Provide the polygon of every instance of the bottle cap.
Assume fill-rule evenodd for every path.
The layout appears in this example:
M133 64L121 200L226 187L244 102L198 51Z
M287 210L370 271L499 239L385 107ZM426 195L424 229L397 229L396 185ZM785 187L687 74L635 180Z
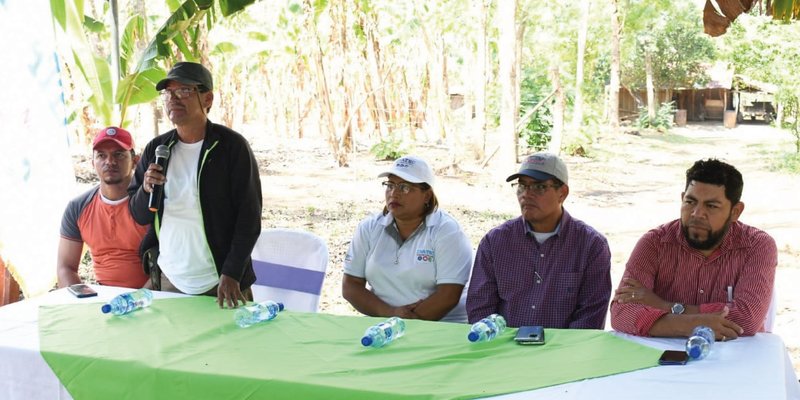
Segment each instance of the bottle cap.
M471 342L475 342L479 340L480 336L477 332L473 331L471 331L468 335L468 340Z
M361 344L366 347L368 347L372 345L373 341L373 339L369 336L363 336L361 340Z
M284 309L284 304L281 302L276 303L278 304L279 311L283 311Z
M696 359L700 357L702 353L702 351L701 347L697 345L692 345L694 346L690 346L687 350L688 355L693 359Z
M111 312L111 308L112 308L110 304L104 304L101 308L101 310L103 313L107 313Z

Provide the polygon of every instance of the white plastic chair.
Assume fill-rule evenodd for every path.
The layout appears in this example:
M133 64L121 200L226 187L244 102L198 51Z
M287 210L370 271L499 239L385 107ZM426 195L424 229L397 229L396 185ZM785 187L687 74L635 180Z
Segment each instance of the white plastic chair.
M320 296L329 258L328 248L324 240L310 232L292 229L273 228L263 229L252 252L253 265L257 279L252 288L254 302L272 300L283 303L287 310L296 311L317 312Z

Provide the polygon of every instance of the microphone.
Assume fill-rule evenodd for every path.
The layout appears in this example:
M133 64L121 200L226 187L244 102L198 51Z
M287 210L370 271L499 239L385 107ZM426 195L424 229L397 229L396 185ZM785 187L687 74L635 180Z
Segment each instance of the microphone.
M153 212L157 212L160 206L163 194L163 185L153 185L148 204L149 210ZM170 154L170 148L165 145L158 145L155 151L155 163L163 168L165 167Z

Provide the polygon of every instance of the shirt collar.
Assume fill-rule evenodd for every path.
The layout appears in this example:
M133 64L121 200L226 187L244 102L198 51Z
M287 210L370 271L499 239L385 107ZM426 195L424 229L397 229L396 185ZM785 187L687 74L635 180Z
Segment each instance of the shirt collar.
M562 226L566 229L571 221L571 217L565 208L562 207L562 216L554 230L555 236L559 236ZM532 237L534 233L530 225L524 218L525 217L519 216L520 220L521 220L524 227L525 235Z
M723 238L721 243L708 258L716 257L721 252L726 252L738 248L743 248L750 247L746 240L742 240L741 235L741 226L739 220L730 224L727 234ZM702 254L699 250L692 248L688 243L683 233L680 218L674 221L676 228L673 236L682 246L688 250ZM668 234L665 239L670 236Z
M436 226L441 223L443 218L441 210L437 210L426 216L422 223L426 226ZM392 215L390 211L384 215L382 215L379 222L382 226L387 227L392 225L394 221L394 217Z

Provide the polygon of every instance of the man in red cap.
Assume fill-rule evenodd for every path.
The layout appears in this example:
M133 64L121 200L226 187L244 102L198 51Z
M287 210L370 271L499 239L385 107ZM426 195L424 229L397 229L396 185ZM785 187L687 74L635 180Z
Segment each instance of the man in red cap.
M57 264L58 286L64 287L81 282L78 271L84 243L88 244L93 260L95 276L99 284L137 288L149 286L148 276L144 274L139 253L139 247L148 227L137 224L133 219L128 207L129 196L127 190L133 175L134 168L139 157L135 155L133 139L128 131L115 127L108 127L98 132L93 143L93 165L100 180L99 184L71 201L66 208L61 223Z

